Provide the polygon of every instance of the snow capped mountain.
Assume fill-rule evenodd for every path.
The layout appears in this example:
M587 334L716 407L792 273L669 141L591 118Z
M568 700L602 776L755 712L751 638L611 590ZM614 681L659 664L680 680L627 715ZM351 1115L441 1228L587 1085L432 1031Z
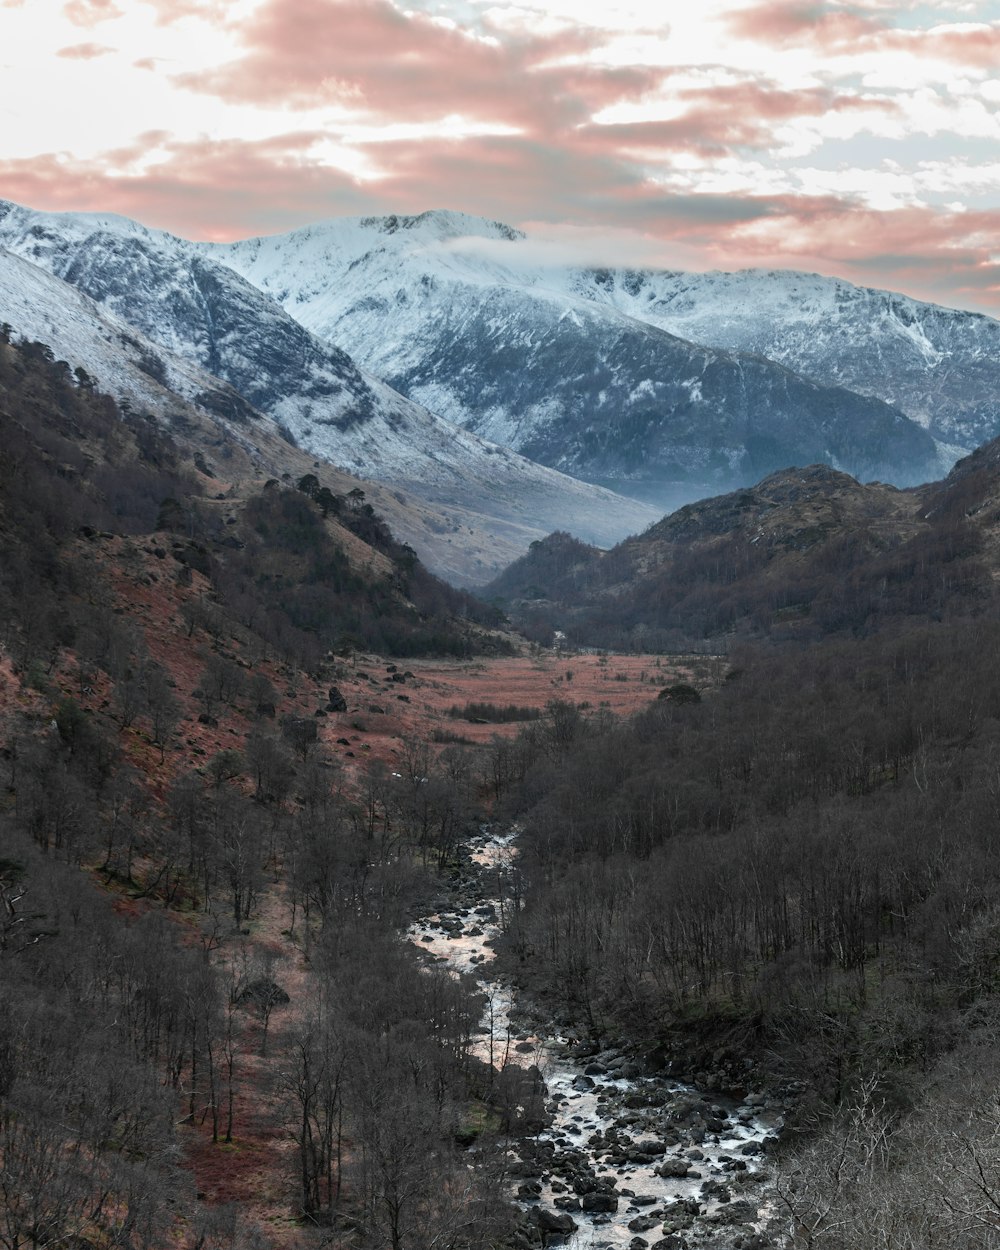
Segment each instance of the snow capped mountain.
M840 386L892 403L943 441L969 447L1000 434L1000 323L989 316L945 308L890 292L859 287L842 280L808 273L758 270L700 274L641 271L586 270L573 273L571 283L580 296L689 339L723 349L763 355L824 384Z
M884 401L806 378L761 356L697 345L672 333L669 326L644 315L641 278L547 264L539 249L518 232L493 222L441 211L409 217L339 219L280 236L203 248L273 297L315 334L341 346L391 385L448 418L544 463L587 479L650 484L685 482L714 489L753 480L784 465L825 461L860 476L911 482L932 477L948 463L925 432Z
M457 518L487 520L505 546L517 535L525 541L556 528L570 528L603 546L644 527L658 516L657 510L573 480L451 425L356 366L347 353L318 339L265 294L213 258L208 250L117 217L82 214L43 214L0 201L0 246L83 292L111 318L139 331L158 351L165 385L181 384L178 358L229 384L224 391L274 419L300 447L361 476L387 482L456 511L455 532L463 528ZM44 338L15 291L26 270L0 258L0 315L22 333ZM94 373L111 377L107 360L102 367L95 358ZM25 331L5 308L19 308ZM53 327L61 314L53 310L49 317ZM490 575L486 558L480 580ZM58 310L58 288L50 291Z

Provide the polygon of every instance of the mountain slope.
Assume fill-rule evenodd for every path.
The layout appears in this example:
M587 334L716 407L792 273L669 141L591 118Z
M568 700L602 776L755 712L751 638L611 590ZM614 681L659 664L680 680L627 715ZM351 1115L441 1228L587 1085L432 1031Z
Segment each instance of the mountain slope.
M229 385L213 389L243 402L243 411L231 414L229 401L221 404L226 414L253 420L250 409L259 409L285 430L293 443L354 473L389 483L439 510L438 541L425 553L436 569L465 581L483 581L526 543L555 527L570 526L592 541L605 545L645 526L657 516L655 510L581 484L454 427L360 370L346 354L316 339L269 298L191 245L121 218L44 214L0 203L0 244L73 286L155 345L153 371L190 398L203 384L189 378L191 363ZM0 259L0 313L21 332L40 337L45 322L24 295L26 270ZM60 328L59 288L49 286L41 295L60 352L68 338ZM90 344L122 338L122 327L95 331ZM103 352L94 370L110 378L115 368ZM467 558L462 552L471 529L473 543ZM166 361L186 360L184 368Z
M892 403L944 441L969 447L996 436L1000 426L1000 322L983 315L941 307L887 291L859 287L839 279L799 272L754 270L704 274L616 270L590 270L573 273L570 284L582 297L695 341L727 350L761 354L826 385L840 386Z
M533 639L548 640L556 628L576 643L645 649L703 647L724 651L740 640L763 637L812 643L829 635L860 636L897 627L906 619L956 619L978 613L995 601L994 582L1000 570L1000 439L959 463L945 480L909 491L877 483L865 485L824 465L780 471L749 488L683 507L643 533L604 553L557 533L535 545L485 590L501 600Z
M624 308L598 296L600 284L584 271L539 265L522 236L502 225L445 211L414 217L342 219L269 239L206 248L271 295L313 332L341 345L397 388L453 420L548 464L587 479L639 483L714 485L748 483L783 465L823 460L863 476L914 482L936 476L943 466L932 440L897 410L873 398L818 384L760 357L696 346L645 320L639 300Z

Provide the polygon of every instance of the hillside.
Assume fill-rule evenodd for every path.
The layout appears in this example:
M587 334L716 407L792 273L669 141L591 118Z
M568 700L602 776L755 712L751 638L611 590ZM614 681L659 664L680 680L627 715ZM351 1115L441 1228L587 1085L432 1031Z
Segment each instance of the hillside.
M910 491L876 483L864 485L824 465L778 472L753 487L686 506L606 553L556 534L536 545L483 592L507 607L533 638L546 639L556 628L577 644L645 649L728 648L740 640L811 641L834 634L863 635L909 619L976 613L992 602L998 557L996 538L997 444L992 443L959 463L943 481Z
M971 448L998 435L1000 376L1000 323L988 316L931 304L892 292L861 287L840 279L793 271L747 270L734 273L689 273L604 269L576 272L571 281L583 297L690 340L723 349L762 355L825 385L841 386L895 405L946 444Z
M717 1250L755 1237L762 1210L775 1231L837 1211L835 1250L868 1246L882 1216L968 1250L994 1250L989 1239L959 1238L963 1218L944 1197L980 1209L962 1160L995 1157L987 1091L996 1053L995 879L989 810L995 788L998 684L991 592L1000 452L991 445L921 492L866 486L823 466L783 474L668 517L621 552L600 553L563 533L538 544L505 585L534 576L602 598L652 572L661 601L683 553L706 573L700 602L689 583L674 608L688 622L729 586L752 607L733 655L672 659L536 652L506 659L489 610L428 577L359 492L338 493L317 472L237 490L199 465L200 448L116 403L40 344L1 343L0 352L0 966L8 1010L0 1019L0 1214L9 1239L209 1250L307 1250L336 1241L370 1250L387 1245L544 1248L559 1231L623 1204L617 1222ZM484 881L519 901L500 917L501 974L523 988L520 1015L505 1041L529 1063L545 1033L591 1074L552 1098L568 1127L548 1149L536 1139L547 1113L530 1067L491 1071L481 1060L483 996L436 961L484 928L464 842L490 819L522 828L516 872L487 870ZM628 1168L661 1160L698 1198L653 1205L584 1162ZM596 1088L619 1109L587 1143L572 1116ZM788 623L771 602L795 569L814 606ZM398 939L414 916L430 916L428 953ZM849 606L874 594L860 639ZM822 608L824 637L801 629ZM552 1211L537 1196L554 1175ZM831 1191L829 1155L845 1162ZM829 617L838 595L848 622Z
M565 258L565 252L498 223L457 213L437 211L413 217L347 218L325 222L272 239L254 239L209 249L257 285L272 292L303 324L355 354L381 376L401 380L414 373L416 386L433 387L417 375L435 331L426 318L463 302L475 308L489 291L510 308L508 327L512 332L518 315L529 326L532 306L559 305L564 312L607 318L609 328L625 319L703 347L767 359L827 387L840 387L894 405L948 446L965 449L997 436L1000 323L990 318L815 274L770 270L694 273L639 268L583 267ZM460 378L444 384L460 412ZM388 335L371 331L387 321L399 329ZM499 317L490 328L497 337L506 332Z
M405 906L430 886L416 852L417 824L387 797L385 840L380 808L362 833L357 777L345 797L342 766L368 766L350 658L363 646L405 656L465 656L510 650L487 608L431 577L357 492L344 498L308 476L296 484L269 480L242 496L198 465L201 453L134 412L122 411L83 370L74 374L43 345L0 338L0 973L7 1007L0 1017L0 1228L7 1244L244 1247L319 1244L307 1230L330 1223L341 1193L357 1229L381 1229L379 1190L369 1193L360 1162L387 1133L383 1121L363 1129L358 1090L369 1087L374 1040L390 1029L403 1037L377 1071L384 1088L401 1090L407 1064L430 1062L437 1112L423 1083L417 1086L421 1138L439 1143L435 1166L408 1180L415 1219L442 1220L450 1175L469 1171L454 1159L454 1120L479 1094L462 1045L441 1053L439 1041L475 1021L476 999L440 972L418 977L416 955L395 936ZM335 1155L333 1125L301 1092L321 1045L345 1050L330 1112L351 1118L352 1171ZM477 1179L461 1210L483 1238L509 1218ZM372 970L398 991L377 1010L350 988L367 984ZM394 698L406 681L401 670L365 700ZM327 1001L337 1003L336 1029L322 1013Z

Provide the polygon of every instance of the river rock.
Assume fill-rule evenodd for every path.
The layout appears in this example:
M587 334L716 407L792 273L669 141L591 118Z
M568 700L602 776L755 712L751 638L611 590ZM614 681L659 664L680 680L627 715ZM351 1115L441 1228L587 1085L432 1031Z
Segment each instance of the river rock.
M570 1236L577 1230L577 1224L567 1213L554 1211L544 1207L539 1207L536 1213L537 1226L543 1234L543 1238L546 1244L555 1239Z
M617 1211L620 1202L616 1194L598 1191L591 1191L583 1195L581 1199L582 1209L587 1212L613 1213Z
M722 1226L731 1226L752 1223L758 1218L758 1212L755 1206L746 1200L737 1200L721 1207L710 1215L702 1217L704 1222Z
M665 1160L654 1169L656 1174L667 1179L673 1178L677 1179L687 1177L691 1171L688 1161L684 1159L673 1158Z

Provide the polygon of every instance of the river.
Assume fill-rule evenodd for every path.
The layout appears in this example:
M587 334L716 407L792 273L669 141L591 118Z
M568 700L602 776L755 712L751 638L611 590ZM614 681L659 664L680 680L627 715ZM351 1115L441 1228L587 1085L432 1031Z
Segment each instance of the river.
M547 1245L558 1241L572 1250L588 1250L740 1246L748 1250L776 1245L768 1228L775 1215L766 1157L780 1126L780 1114L759 1094L728 1100L648 1071L619 1051L603 1051L561 1035L535 1036L516 1028L516 987L489 974L494 942L500 932L516 852L516 832L497 833L485 827L466 846L478 870L478 886L457 905L445 907L411 925L410 936L432 958L458 972L474 974L488 1002L476 1048L477 1056L499 1068L505 1061L538 1068L545 1083L550 1126L536 1137L521 1140L513 1167L516 1200L535 1217Z

